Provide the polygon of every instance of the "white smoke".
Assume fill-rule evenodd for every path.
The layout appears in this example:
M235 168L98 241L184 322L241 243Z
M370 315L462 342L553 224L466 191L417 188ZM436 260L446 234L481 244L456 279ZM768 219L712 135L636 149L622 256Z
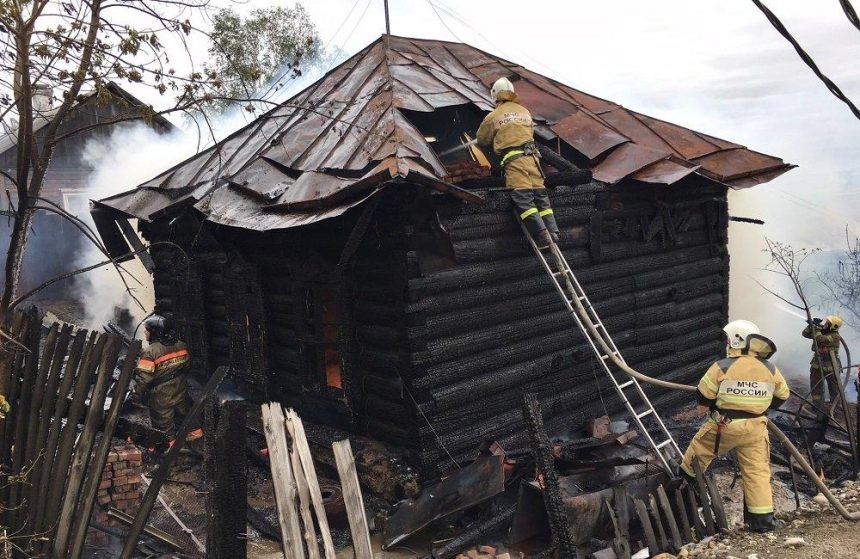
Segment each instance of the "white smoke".
M142 123L118 125L107 136L90 140L84 147L83 160L93 170L89 177L88 197L97 200L131 189L194 154L197 148L196 138L178 131L162 135ZM109 321L115 320L119 310L127 310L138 324L154 307L154 294L151 277L138 259L121 264L127 273L123 274L134 299L128 292L114 265L107 265L79 276L76 285L85 310L84 327L99 329ZM88 266L105 260L106 256L93 245L88 245L79 256L77 266ZM89 215L81 216L92 225Z

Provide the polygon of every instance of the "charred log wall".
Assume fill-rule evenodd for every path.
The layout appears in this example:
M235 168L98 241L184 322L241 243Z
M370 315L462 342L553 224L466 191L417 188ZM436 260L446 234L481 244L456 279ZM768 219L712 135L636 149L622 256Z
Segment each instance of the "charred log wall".
M620 403L520 232L504 192L486 192L486 205L465 205L442 197L434 198L440 225L447 231L454 264L425 266L422 257L409 281L406 321L412 366L407 381L419 404L418 425L423 470L432 477L452 467L450 455L456 460L469 460L480 442L493 438L508 447L522 448L527 443L518 405L524 393L534 393L540 398L551 434L576 429L590 416L620 410ZM628 362L646 374L685 382L695 379L722 349L720 329L727 317L728 257L726 250L727 217L724 188L704 181L681 188L660 190L646 185L626 185L614 190L594 183L573 189L561 187L550 193L562 233L561 245L572 267Z

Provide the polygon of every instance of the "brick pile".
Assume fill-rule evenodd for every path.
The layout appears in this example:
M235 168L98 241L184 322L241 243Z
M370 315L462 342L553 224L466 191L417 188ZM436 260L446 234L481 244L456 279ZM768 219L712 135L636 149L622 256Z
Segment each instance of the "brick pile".
M113 508L134 516L138 508L141 496L142 455L141 450L133 445L120 445L112 448L108 456L106 464L102 474L97 496L97 506L94 511L92 520L97 523L112 528L124 527L119 523L108 518L108 509ZM92 528L89 534L90 543L97 544L106 538L106 534Z

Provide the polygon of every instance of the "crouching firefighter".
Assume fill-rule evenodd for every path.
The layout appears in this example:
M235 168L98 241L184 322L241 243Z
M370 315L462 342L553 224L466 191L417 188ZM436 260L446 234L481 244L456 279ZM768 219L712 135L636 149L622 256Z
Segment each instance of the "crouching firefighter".
M765 413L770 408L777 409L789 398L789 389L780 371L768 360L776 351L775 343L760 334L757 326L749 321L739 320L728 323L724 329L727 339L727 357L711 365L699 383L697 389L698 403L709 411L709 418L696 434L686 452L681 466L682 474L691 480L696 478L691 460L697 457L703 469L707 468L714 458L735 450L742 475L744 495L744 520L753 532L766 532L776 528L770 479L770 446Z
M544 176L540 166L540 154L534 141L533 122L530 112L520 104L511 82L506 78L500 78L493 85L490 93L498 107L485 117L477 132L477 142L482 145L491 146L496 154L500 156L507 189L511 189L510 196L520 218L524 222L529 233L540 248L546 248L559 239L559 232L544 182Z
M182 422L190 410L192 403L185 376L190 362L190 354L184 342L178 340L175 330L168 319L159 315L153 315L145 321L145 338L149 345L142 353L138 361L135 372L135 394L148 407L152 427L165 435L164 441L151 450L163 452L172 445L176 435L177 424ZM195 441L203 436L203 429L197 428L188 433L185 441Z

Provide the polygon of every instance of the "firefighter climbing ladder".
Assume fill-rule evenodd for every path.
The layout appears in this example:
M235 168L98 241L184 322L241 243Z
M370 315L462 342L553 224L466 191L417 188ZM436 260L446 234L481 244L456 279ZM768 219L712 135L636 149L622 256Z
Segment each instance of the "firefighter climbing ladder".
M539 248L521 220L517 218L530 245L594 353L639 429L658 456L664 468L670 476L675 477L675 468L671 465L682 457L680 449L651 403L638 381L621 370L613 372L613 368L627 367L624 359L592 305L562 253L554 243L547 248ZM554 271L547 258L547 254L552 254L558 271ZM654 419L649 430L644 421L648 418Z

